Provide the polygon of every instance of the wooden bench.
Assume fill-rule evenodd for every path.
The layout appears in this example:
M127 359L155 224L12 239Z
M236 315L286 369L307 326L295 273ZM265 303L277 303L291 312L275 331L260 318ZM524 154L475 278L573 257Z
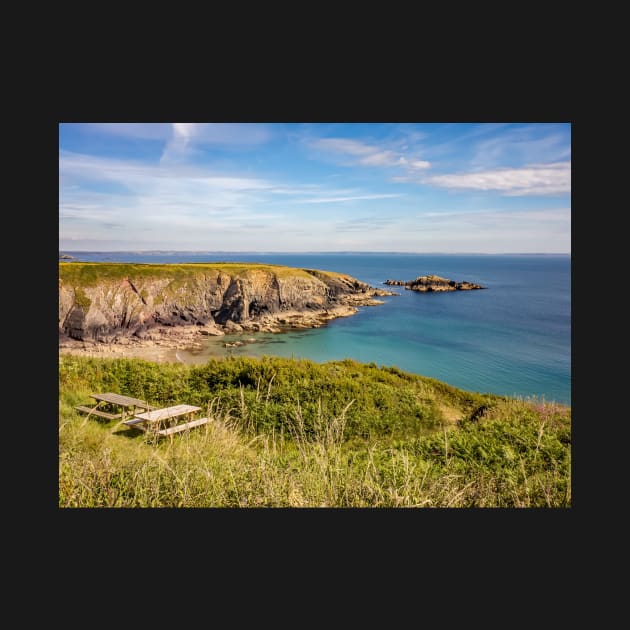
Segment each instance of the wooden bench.
M209 418L200 418L189 422L183 423L164 429L157 431L157 435L166 436L171 435L175 433L206 424L209 420Z
M142 400L110 392L91 394L89 395L98 402L93 408L86 405L78 405L74 408L83 413L96 416L110 420L124 420L126 416L134 415L137 408L154 411L155 407ZM106 403L120 407L121 411L118 413L112 413L97 409L102 403Z
M111 420L120 418L120 414L114 414L102 411L85 406L79 405L74 407L79 411L86 413L90 415L94 415Z

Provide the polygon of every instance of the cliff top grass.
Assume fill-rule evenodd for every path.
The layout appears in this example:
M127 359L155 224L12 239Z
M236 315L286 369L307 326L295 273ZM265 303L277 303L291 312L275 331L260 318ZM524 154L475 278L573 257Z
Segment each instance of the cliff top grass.
M436 380L385 367L348 360L324 363L271 357L259 359L232 358L192 367L179 364L156 364L139 360L59 357L59 507L571 507L571 409L559 405L463 391ZM90 400L89 393L111 391L144 399L157 406L181 403L197 404L213 420L204 427L160 442L115 420L105 422L79 413L74 406ZM458 416L449 420L448 409Z
M244 276L252 272L259 271L271 273L281 278L295 277L312 279L313 275L305 270L281 265L240 262L195 263L175 264L129 263L73 262L59 262L59 280L77 286L90 286L105 280L115 280L147 278L170 278L178 280L184 280L204 273L223 272L232 276ZM343 277L343 274L317 270L318 274L327 275L331 277Z

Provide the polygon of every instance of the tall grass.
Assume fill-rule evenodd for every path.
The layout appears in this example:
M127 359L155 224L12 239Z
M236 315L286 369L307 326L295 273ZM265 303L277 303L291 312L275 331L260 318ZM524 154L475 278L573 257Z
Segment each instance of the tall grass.
M433 389L431 380L346 361L321 365L284 359L221 361L197 368L123 360L103 360L65 357L60 363L59 459L59 507L567 507L571 505L570 409L552 403L484 396L483 413L479 413L479 395ZM159 441L119 423L84 417L72 406L86 401L90 392L107 390L136 395L152 381L159 382L149 403L192 402L204 407L212 421L205 426ZM458 401L461 418L448 432L438 416L441 405ZM379 382L401 393L399 405L379 406L380 396L373 393ZM287 381L334 373L335 388L324 387L326 380L287 388ZM359 401L353 386L357 372L373 397ZM357 407L367 423L374 421L377 428L366 433L356 414ZM417 413L417 405L434 409L434 418ZM212 392L200 385L212 381Z

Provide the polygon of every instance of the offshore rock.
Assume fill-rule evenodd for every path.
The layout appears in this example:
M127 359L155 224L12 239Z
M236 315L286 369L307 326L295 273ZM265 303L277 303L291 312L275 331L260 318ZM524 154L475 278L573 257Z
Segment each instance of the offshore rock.
M415 280L407 281L393 280L387 279L384 284L389 285L404 286L406 290L411 290L419 292L447 292L459 290L466 290L485 289L486 287L466 281L458 282L435 275L418 276Z

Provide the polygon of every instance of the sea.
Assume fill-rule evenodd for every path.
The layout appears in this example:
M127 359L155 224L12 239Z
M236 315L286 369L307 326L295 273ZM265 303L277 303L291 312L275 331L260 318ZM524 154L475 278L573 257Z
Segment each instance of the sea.
M207 339L200 348L178 349L176 359L185 363L197 364L220 356L275 356L301 358L322 362L348 358L381 366L395 366L405 371L438 379L461 389L571 405L571 256L556 254L455 255L449 254L354 253L156 252L75 252L63 250L81 261L148 263L241 262L277 264L345 273L373 286L396 291L400 295L379 297L383 305L361 307L354 316L333 320L322 328L278 333L251 333ZM388 279L408 281L429 274L480 284L488 289L442 293L420 293L382 284ZM243 346L228 347L224 344L247 339Z

